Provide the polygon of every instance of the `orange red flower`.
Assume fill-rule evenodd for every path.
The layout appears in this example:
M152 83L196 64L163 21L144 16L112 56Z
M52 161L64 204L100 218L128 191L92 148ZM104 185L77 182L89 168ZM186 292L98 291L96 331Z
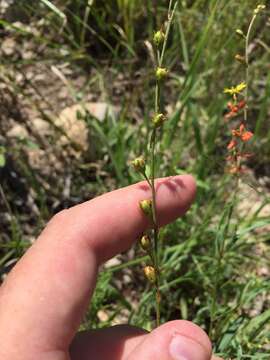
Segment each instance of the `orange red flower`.
M244 143L248 141L253 137L253 133L250 131L246 130L246 126L242 123L239 127L238 129L233 129L232 132L232 138L230 142L227 146L227 150L231 151L230 155L225 159L230 163L230 165L227 171L231 174L239 174L244 172L241 164L241 160L250 158L253 154L242 152L243 148L240 144L241 142Z
M226 119L230 119L238 115L241 110L245 108L246 104L247 103L243 100L235 104L234 104L231 102L230 101L227 105L227 107L229 111L225 116Z
M253 137L253 133L249 131L247 131L244 124L241 124L239 128L240 129L236 129L232 130L232 136L238 138L240 138L243 142L247 142L248 141Z
M235 148L237 144L237 141L234 139L232 139L228 145L227 148L229 150L231 150Z
M249 131L246 131L242 134L241 139L242 141L246 142L250 140L253 136L253 133Z

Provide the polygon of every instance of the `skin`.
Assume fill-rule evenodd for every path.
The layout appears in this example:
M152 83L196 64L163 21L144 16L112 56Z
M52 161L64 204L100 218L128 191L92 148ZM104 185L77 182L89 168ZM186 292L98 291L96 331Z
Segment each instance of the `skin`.
M150 333L132 326L123 325L95 331L91 331L77 334L77 330L85 312L94 289L99 266L107 260L131 247L141 233L151 225L138 207L138 202L143 199L151 198L150 190L146 183L142 182L110 193L63 211L53 217L37 240L25 254L9 274L0 289L0 359L11 360L98 360L153 360L157 359L172 360L171 349L179 349L179 343L172 342L176 337L181 339L180 350L187 348L186 360L214 360L219 358L211 357L211 343L207 336L198 326L186 321L177 320L166 323ZM160 226L167 224L185 213L195 197L196 187L192 176L186 175L157 180L158 222Z

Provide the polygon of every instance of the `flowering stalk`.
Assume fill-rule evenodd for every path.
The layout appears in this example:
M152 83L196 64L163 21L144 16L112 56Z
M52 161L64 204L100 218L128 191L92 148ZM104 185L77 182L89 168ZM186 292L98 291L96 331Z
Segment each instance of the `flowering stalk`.
M168 19L165 34L162 29L158 31L154 34L153 40L156 50L157 66L155 70L156 83L155 88L155 114L152 120L152 132L150 138L150 176L147 175L145 169L145 163L137 160L143 158L138 158L133 161L133 165L137 171L141 173L146 180L151 190L151 200L142 200L140 203L140 208L146 216L151 217L153 228L153 241L148 235L144 235L140 240L142 249L149 255L151 265L145 267L144 270L145 275L149 282L154 286L156 295L156 326L160 326L160 304L161 300L160 289L160 275L159 252L159 228L157 220L157 215L156 192L155 186L156 172L156 150L159 132L167 118L163 112L161 100L162 88L164 81L168 75L168 71L164 66L164 59L170 30L176 9L179 1L177 0L173 7L173 0L170 0L168 10ZM140 163L139 167L135 165Z
M249 58L249 47L251 34L256 18L261 11L265 9L265 5L258 5L254 10L246 35L239 29L235 32L245 40L245 56L242 56L238 54L234 58L245 66L245 81L234 87L226 88L223 92L230 94L233 99L233 103L229 102L228 107L229 111L225 117L227 120L239 115L243 108L244 118L241 122L238 128L234 128L232 131L232 139L226 148L230 151L230 155L227 158L231 165L229 169L229 173L237 175L236 192L239 184L239 175L243 172L242 165L242 160L251 157L251 154L244 152L245 144L253 137L253 133L247 130L248 122L249 74L250 67ZM239 99L242 95L244 99L240 100Z
M212 305L210 311L210 335L213 340L214 336L214 324L217 319L216 315L218 307L218 294L221 280L220 275L222 272L222 262L226 249L225 241L235 203L237 198L240 179L240 176L243 172L242 164L243 160L251 157L252 155L244 151L247 142L253 137L253 133L248 130L248 115L249 75L250 64L249 61L249 48L251 32L256 19L258 15L265 7L264 5L258 5L254 11L246 34L244 34L242 30L236 30L236 32L241 38L245 40L245 55L243 56L238 54L234 57L238 61L245 67L245 82L242 82L236 86L224 89L224 93L229 94L233 99L227 104L228 108L228 111L224 118L228 121L238 116L243 116L243 118L237 126L231 130L232 138L227 147L229 154L227 160L229 163L229 172L236 176L236 182L231 200L225 209L221 218L217 236L216 244L217 252L216 250L217 266L215 270L217 275L214 282L212 298Z
M246 104L248 101L249 79L249 45L251 32L256 19L259 13L264 10L266 6L264 5L258 5L254 10L252 19L251 20L245 39L245 53L246 73L246 83L247 85L245 91L245 98ZM246 107L244 112L244 116L245 122L247 122L248 116L248 108Z

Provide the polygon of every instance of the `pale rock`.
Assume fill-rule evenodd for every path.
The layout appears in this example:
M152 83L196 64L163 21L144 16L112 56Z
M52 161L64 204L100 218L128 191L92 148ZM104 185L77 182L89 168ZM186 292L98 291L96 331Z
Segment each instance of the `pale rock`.
M7 133L7 137L12 138L18 138L22 139L28 137L29 135L27 130L24 126L19 124L15 124Z
M101 121L105 120L106 116L115 117L116 115L116 109L112 108L109 104L102 102L89 102L88 104L87 102L85 107L88 112L96 118Z
M116 257L114 257L112 258L105 263L104 266L105 268L109 268L120 265L121 264L121 260L118 258Z
M77 104L70 107L65 108L59 115L59 116L55 121L55 125L63 130L64 134L60 136L59 143L63 146L70 144L70 140L78 145L82 149L80 150L86 151L88 147L88 130L86 124L83 119L78 119L79 112L81 115L85 114L85 110L83 109L81 105Z
M62 165L59 161L55 154L51 151L51 152L38 148L36 149L28 149L27 153L30 166L34 169L41 170L44 175L50 175L52 166L53 164L54 169L57 171L61 170Z
M25 60L30 60L34 58L34 52L30 50L26 50L28 51L23 51L22 54L22 58Z
M10 56L14 54L16 46L16 41L12 38L6 38L2 43L1 48L4 53L6 56Z
M86 124L83 119L87 112L102 122L105 119L107 114L110 116L115 116L116 110L109 105L105 103L101 102L88 102L83 104L76 104L66 108L62 110L55 122L55 125L61 128L67 136L63 135L60 139L60 145L66 145L70 142L69 139L73 142L79 145L82 151L86 151L89 145L88 142L88 129Z
M114 317L112 321L112 326L124 324L128 322L129 314L129 310L127 309L123 309L117 314L118 315Z
M109 315L103 310L99 310L97 313L97 315L98 319L102 322L105 322L109 320Z
M36 131L42 136L46 136L50 135L52 129L49 123L46 121L40 118L36 118L32 120L32 124Z

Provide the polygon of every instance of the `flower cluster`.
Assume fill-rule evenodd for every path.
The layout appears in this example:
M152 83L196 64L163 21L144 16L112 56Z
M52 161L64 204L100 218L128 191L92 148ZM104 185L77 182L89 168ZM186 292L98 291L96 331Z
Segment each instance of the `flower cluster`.
M229 162L229 172L232 174L238 174L243 172L242 164L242 160L251 157L252 154L244 153L244 145L253 137L253 133L246 128L244 121L242 121L239 126L236 127L231 130L232 138L227 147L227 148L230 153L226 160ZM238 98L242 95L242 91L246 89L246 84L243 82L233 87L224 89L224 93L229 93L232 97L232 101L228 102L227 106L229 110L225 116L226 119L230 119L240 115L242 110L245 110L247 105L245 100L241 100Z
M228 111L225 116L226 119L230 119L237 116L241 111L242 110L246 107L246 103L245 100L240 100L242 101L237 101L233 103L232 102L228 102L227 105Z
M242 164L242 160L245 159L249 158L253 155L252 154L246 153L243 152L243 150L245 143L249 141L253 136L253 133L247 130L246 130L245 126L242 122L238 129L233 129L232 132L232 139L228 145L227 148L230 152L230 154L227 158L227 160L230 164L229 168L229 172L232 174L238 174L243 172Z
M249 51L250 37L253 26L258 14L263 11L266 7L263 3L256 6L253 12L253 16L251 20L246 35L241 29L237 29L236 33L245 43L245 52L244 56L239 54L235 55L235 60L242 64L245 70L245 82L242 82L235 86L224 89L224 93L228 94L233 98L227 105L228 111L224 117L228 120L234 118L244 112L243 120L235 127L231 130L232 138L227 147L227 148L230 153L226 160L229 162L229 172L233 174L238 174L243 172L242 163L242 159L246 159L252 156L251 154L245 152L245 144L252 139L253 133L247 129L248 117L248 103L249 73Z

